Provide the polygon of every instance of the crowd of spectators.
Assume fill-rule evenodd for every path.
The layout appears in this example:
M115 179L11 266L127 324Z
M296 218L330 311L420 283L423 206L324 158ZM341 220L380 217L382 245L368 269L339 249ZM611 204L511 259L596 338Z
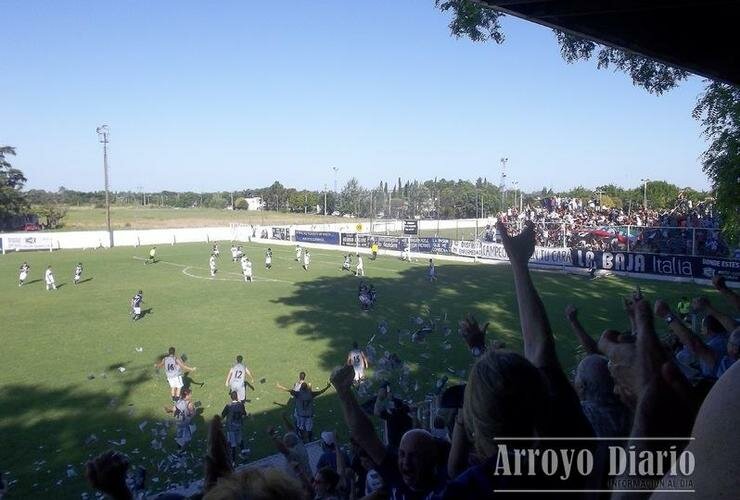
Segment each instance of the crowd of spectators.
M577 198L553 197L541 198L536 206L528 205L521 210L513 208L498 214L497 218L507 224L510 231L516 232L526 220L535 224L537 246L565 247L599 251L630 251L654 253L714 256L727 256L730 250L721 235L719 218L715 215L714 205L711 199L695 203L680 195L673 209L660 211L635 206L628 210L602 206L598 200L583 201ZM488 241L499 241L494 225L487 225L484 232L484 239Z
M702 498L730 498L740 476L740 450L732 437L740 424L740 399L736 394L740 381L740 326L735 318L740 312L740 297L718 277L713 283L728 305L721 308L702 296L682 304L683 315L658 298L651 304L639 289L622 300L625 318L612 318L613 325L596 340L585 330L578 317L589 312L569 304L563 313L585 354L570 377L561 366L556 339L542 301L529 272L528 263L535 246L534 226L528 222L518 236L510 236L504 224L497 227L511 263L521 333L522 355L487 339L488 324L481 325L471 316L460 322L460 334L471 354L466 384L440 391L433 425L429 429L416 419L413 407L391 392L390 384L381 385L371 403L361 403L352 365L339 366L330 377L347 427L321 431L322 454L316 471L308 464L302 433L295 431L286 417L284 433L267 429L278 451L285 457L285 467L234 469L233 458L220 416L214 416L210 423L203 492L197 495L207 499L338 499L361 498L422 499L469 499L496 498L511 490L529 490L524 499L544 490L565 490L577 498L625 498L633 495L618 484L639 484L645 497L661 485L688 484ZM615 477L608 469L609 455L594 438L623 438L614 442L642 457L651 453L678 459L683 451L691 452L693 469L689 474L679 467L650 472L626 470ZM93 486L116 499L133 498L125 480L129 461L118 453L107 453L88 463L87 476ZM535 458L549 449L562 447L577 453L588 451L595 457L592 474L548 474L546 465ZM516 460L528 473L517 475L502 473L502 445L531 451L521 456L506 447L503 460ZM656 322L664 322L671 335L663 339L657 334ZM699 333L691 329L692 316L702 325ZM386 431L377 433L376 422L383 422ZM399 363L389 354L384 364ZM664 474L675 483L659 483ZM659 489L653 497L670 494Z

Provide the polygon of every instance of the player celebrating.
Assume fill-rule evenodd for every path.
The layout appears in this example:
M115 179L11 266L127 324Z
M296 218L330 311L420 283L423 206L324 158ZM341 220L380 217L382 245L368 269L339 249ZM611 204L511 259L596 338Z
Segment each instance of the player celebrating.
M141 318L142 313L141 310L141 305L143 302L143 293L141 289L131 298L132 317L132 321L136 321Z
M296 427L303 441L308 442L312 441L312 435L314 411L314 399L327 390L332 385L328 382L326 387L319 391L312 391L309 385L305 382L300 385L299 391L287 388L279 384L276 385L280 389L290 393L295 400L295 406Z
M55 280L51 266L49 265L46 270L45 273L45 279L46 289L47 291L52 290L50 289L56 290L57 288L55 284Z
M237 455L237 447L241 450L244 448L242 430L243 422L247 415L243 401L239 400L238 396L236 391L230 392L231 402L225 406L221 414L222 418L225 422L227 440L232 452L232 461L236 463Z
M437 280L436 269L434 264L433 259L430 258L427 272L429 283L433 282Z
M344 271L350 271L351 269L351 255L347 253L344 257L344 262L343 262L341 270Z
M241 246L237 246L236 257L237 261L241 260L244 256L244 253Z
M304 252L303 257L303 266L304 271L308 271L308 270L310 263L310 254L307 248Z
M80 282L82 271L83 273L83 266L80 261L76 266L74 272L74 285L76 285Z
M244 402L246 398L245 381L245 375L249 377L251 384L254 384L254 379L250 371L243 362L243 356L239 355L236 358L236 363L228 372L225 385L230 388L230 392L236 392L238 397L238 402Z
M181 358L176 355L175 347L170 347L168 351L168 355L164 356L155 366L155 368L165 368L165 372L171 391L172 402L176 402L180 397L180 390L183 386L182 375L183 371L196 371L196 368L187 366Z
M180 449L184 448L192 439L193 430L194 426L191 426L192 419L195 414L195 408L192 402L192 391L188 388L182 389L182 398L174 402L172 410L173 415L176 421L176 431L175 440Z
M357 342L353 342L352 349L348 355L346 364L351 365L354 370L354 381L358 383L365 378L365 369L368 368L368 363L367 358L363 351L358 346Z
M28 276L28 273L30 269L30 267L25 260L21 266L20 265L19 272L19 283L18 285L19 287L23 285Z
M149 253L149 257L148 258L145 262L145 264L156 263L156 247L152 247Z
M355 275L356 276L365 276L364 273L364 265L363 260L360 254L356 254L357 260Z
M295 261L300 263L302 250L300 246L300 245L296 245L295 254Z
M268 248L265 254L265 267L267 270L271 269L272 265L272 252L271 248L268 247Z
M214 244L212 248L212 255L213 255L218 258L219 256L220 258L220 253L219 249L218 244Z
M253 269L251 261L245 256L242 261L242 269L245 282L253 282Z
M211 278L214 278L216 274L217 270L216 259L216 255L212 254L209 259L209 264L210 274Z
M232 258L232 262L237 262L237 247L234 245L232 245L230 250L231 252Z

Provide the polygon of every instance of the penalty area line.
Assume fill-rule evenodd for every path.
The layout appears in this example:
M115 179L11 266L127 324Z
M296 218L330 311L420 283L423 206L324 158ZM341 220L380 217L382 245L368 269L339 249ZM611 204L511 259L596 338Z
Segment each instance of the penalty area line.
M199 269L208 270L208 268L203 267L186 265L178 263L162 260L158 260L157 263L160 263L181 268L183 275L193 278L211 281L244 281L243 278L212 278L209 276L198 276L187 271L191 269ZM253 277L253 282L271 282L291 284L294 286L295 282L276 278L258 277ZM239 273L225 271L224 274L230 274L238 276L243 276ZM138 256L133 256L133 259L140 260L148 260Z

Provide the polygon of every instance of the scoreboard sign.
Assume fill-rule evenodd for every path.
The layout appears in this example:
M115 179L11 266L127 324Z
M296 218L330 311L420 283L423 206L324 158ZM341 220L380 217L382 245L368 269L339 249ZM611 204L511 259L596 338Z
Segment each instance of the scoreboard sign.
M418 220L404 220L403 227L403 234L408 235L418 235Z

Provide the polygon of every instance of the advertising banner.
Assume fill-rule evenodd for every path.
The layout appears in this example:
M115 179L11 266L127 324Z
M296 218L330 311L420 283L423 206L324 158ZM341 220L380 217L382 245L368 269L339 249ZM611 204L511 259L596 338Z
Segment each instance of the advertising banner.
M6 244L5 251L18 250L50 250L52 243L52 238L49 236L9 236L4 239Z
M319 231L311 231L295 230L295 240L298 242L304 242L319 243L335 245L339 245L339 232Z
M686 278L709 279L716 275L723 276L727 281L736 282L740 281L740 261L736 260L713 257L691 256L675 256L644 253L592 251L571 249L572 266L584 268L591 268L592 264L598 269L617 272L627 272L639 274L648 274Z
M470 241L454 241L450 243L449 252L456 255L472 257L476 256L483 259L499 260L508 261L508 256L504 248L503 244L490 242ZM572 261L571 249L555 247L542 247L536 246L533 255L530 259L530 263L542 265L565 266L570 266Z

